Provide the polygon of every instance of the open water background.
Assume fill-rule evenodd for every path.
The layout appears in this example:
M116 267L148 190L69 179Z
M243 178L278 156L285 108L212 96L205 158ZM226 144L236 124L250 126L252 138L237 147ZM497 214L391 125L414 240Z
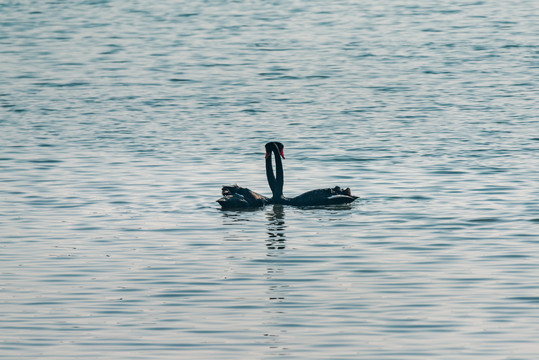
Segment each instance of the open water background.
M0 357L10 359L535 359L539 354L539 90L539 2L522 0L392 1L139 1L115 0L107 1L0 1ZM338 185L350 188L362 198L349 206L299 209L275 206L253 211L221 211L216 203L221 185L235 183L269 195L265 177L263 144L272 139L285 143L285 193L292 196L311 189Z

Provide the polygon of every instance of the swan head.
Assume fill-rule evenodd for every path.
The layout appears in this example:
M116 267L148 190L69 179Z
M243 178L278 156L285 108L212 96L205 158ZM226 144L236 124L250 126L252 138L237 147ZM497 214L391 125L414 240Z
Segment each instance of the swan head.
M276 150L283 159L285 159L284 152L284 146L282 143L278 142L269 142L265 145L266 153L265 157L266 159L270 157L272 151Z

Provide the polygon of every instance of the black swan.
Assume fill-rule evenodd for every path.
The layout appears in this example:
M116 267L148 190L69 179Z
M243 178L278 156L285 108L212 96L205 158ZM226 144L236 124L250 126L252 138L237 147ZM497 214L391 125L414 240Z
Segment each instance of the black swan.
M273 195L273 198L268 198L249 189L241 187L237 185L223 186L222 191L223 197L216 201L225 209L232 208L250 208L261 207L267 204L279 204L297 206L314 206L338 204L343 204L352 202L359 197L353 196L349 188L343 189L339 187L312 190L292 198L288 198L283 195L284 176L281 156L284 160L284 145L279 142L270 142L265 145L266 153L266 171L267 179ZM273 155L275 156L276 174L274 174L272 160Z

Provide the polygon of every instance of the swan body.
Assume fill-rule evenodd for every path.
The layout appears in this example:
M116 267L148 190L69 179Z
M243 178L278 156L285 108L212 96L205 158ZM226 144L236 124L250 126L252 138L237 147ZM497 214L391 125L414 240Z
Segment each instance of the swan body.
M333 188L330 188L311 190L293 198L286 199L285 205L286 204L297 206L305 206L326 205L341 204L350 203L359 197L351 195L351 191L350 188L342 189L338 186Z
M270 203L270 199L247 188L244 188L237 185L233 185L229 186L222 186L222 195L224 196L216 201L224 208L253 208L265 206L265 205Z
M222 191L223 197L216 201L224 208L222 209L235 208L251 208L260 207L270 204L279 204L297 206L313 206L342 204L351 203L359 197L351 195L350 188L342 189L338 186L331 188L318 189L309 191L292 198L288 198L283 195L284 175L281 157L285 160L284 153L284 145L279 142L270 142L265 145L266 151L266 173L269 185L273 194L272 198L268 198L253 191L247 188L240 187L237 185L227 186L223 186ZM274 175L272 163L273 154L275 156L276 172Z

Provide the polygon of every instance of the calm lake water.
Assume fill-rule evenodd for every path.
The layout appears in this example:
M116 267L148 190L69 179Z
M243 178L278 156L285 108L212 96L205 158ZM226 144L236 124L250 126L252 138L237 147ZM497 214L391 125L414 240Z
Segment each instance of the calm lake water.
M534 1L390 1L126 1L5 1L0 2L0 357L8 359L537 359L539 355L539 5ZM264 143L273 139L285 143L285 194L292 196L318 187L347 186L361 199L347 206L304 208L273 206L251 211L221 211L217 203L221 185L235 183L269 196L264 169Z

